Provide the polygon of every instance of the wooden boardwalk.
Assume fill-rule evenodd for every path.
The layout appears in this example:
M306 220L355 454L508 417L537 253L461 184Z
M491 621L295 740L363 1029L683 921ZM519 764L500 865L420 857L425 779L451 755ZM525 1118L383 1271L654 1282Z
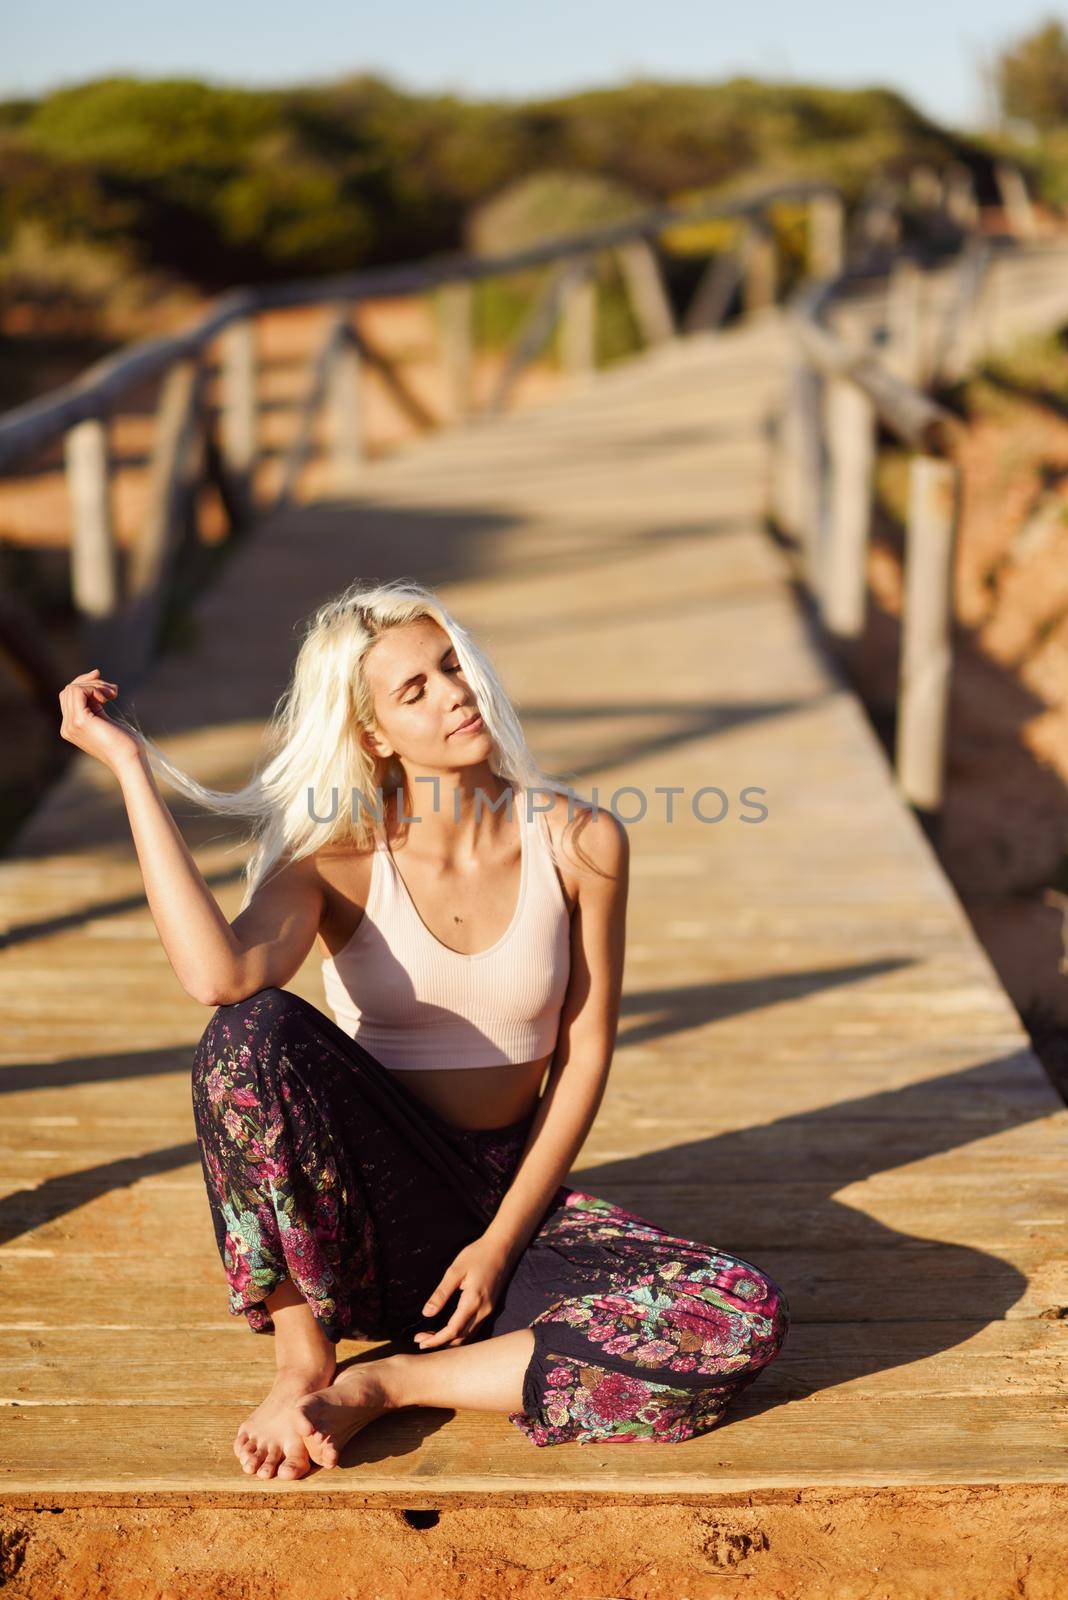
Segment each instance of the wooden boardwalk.
M235 1427L269 1386L274 1346L229 1315L194 1139L188 1076L191 1051L209 1016L174 979L146 907L128 826L108 773L80 755L1 864L4 1117L2 1181L3 1557L13 1593L126 1593L90 1586L93 1570L151 1573L176 1594L296 1594L315 1529L316 1596L463 1592L607 1594L834 1594L850 1572L916 1573L943 1537L961 1540L938 1595L1011 1592L969 1583L970 1561L1021 1593L1050 1594L1065 1497L1066 1112L918 826L902 804L863 711L827 661L792 590L786 559L764 530L768 459L761 421L783 377L787 335L773 311L739 329L651 352L536 410L441 435L368 469L362 494L297 507L260 526L201 602L189 649L162 661L134 705L146 729L201 782L236 788L256 755L261 724L285 683L298 619L352 578L410 575L431 583L494 653L539 758L585 793L640 789L648 810L633 826L628 952L618 1051L603 1108L569 1181L765 1266L787 1291L794 1321L782 1354L715 1432L673 1448L533 1447L501 1415L408 1410L357 1436L340 1470L289 1483L244 1478L230 1450ZM237 836L175 798L184 834L229 916L239 905ZM728 796L722 822L698 821L690 802L707 785ZM291 986L323 1005L315 955ZM767 818L746 823L745 788L762 789ZM609 1559L603 1505L623 1546ZM670 823L662 787L682 788Z

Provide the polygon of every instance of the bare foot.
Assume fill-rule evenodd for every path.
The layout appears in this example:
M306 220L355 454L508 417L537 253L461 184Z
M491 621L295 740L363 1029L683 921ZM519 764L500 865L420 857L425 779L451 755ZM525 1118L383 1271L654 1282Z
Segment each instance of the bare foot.
M324 1468L334 1468L346 1443L357 1432L380 1415L397 1408L397 1401L381 1370L386 1364L384 1360L353 1365L337 1376L332 1384L298 1401L294 1407L296 1426L311 1459Z
M296 1403L306 1396L318 1392L324 1381L324 1370L298 1367L279 1369L270 1393L238 1429L232 1448L246 1474L269 1478L276 1475L280 1478L291 1479L302 1477L310 1470L311 1462L303 1436L297 1425Z

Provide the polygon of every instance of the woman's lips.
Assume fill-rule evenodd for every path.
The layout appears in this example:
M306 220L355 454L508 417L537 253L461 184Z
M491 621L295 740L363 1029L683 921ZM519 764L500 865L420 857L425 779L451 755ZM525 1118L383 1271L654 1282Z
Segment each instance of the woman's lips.
M480 714L476 714L468 723L462 725L453 731L450 737L478 731L483 727L483 722Z

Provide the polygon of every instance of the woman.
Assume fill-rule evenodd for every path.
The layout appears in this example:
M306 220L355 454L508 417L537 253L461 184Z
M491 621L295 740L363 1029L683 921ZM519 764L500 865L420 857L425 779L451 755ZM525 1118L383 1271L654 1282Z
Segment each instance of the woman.
M789 1323L784 1292L758 1268L709 1244L672 1236L648 1220L562 1182L582 1147L603 1095L615 1042L622 980L629 846L623 826L539 770L491 663L430 590L403 579L375 586L353 584L309 619L289 685L268 727L266 763L237 795L206 790L175 768L137 726L104 711L117 688L93 669L62 690L63 736L110 766L121 785L154 919L179 982L214 1012L193 1057L193 1107L208 1198L233 1312L276 1340L277 1380L238 1432L233 1447L245 1473L291 1479L336 1463L346 1440L381 1413L411 1404L499 1409L535 1444L682 1440L707 1431L780 1349ZM227 923L153 784L152 767L205 807L256 819L241 912ZM319 939L330 1017L285 988ZM393 1339L402 1349L337 1370L334 1347L341 1338Z

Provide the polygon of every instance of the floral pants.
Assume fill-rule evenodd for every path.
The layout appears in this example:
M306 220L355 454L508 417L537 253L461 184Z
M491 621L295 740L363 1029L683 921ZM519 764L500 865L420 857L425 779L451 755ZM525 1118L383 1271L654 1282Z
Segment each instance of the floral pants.
M229 1309L261 1334L275 1331L265 1299L289 1276L328 1337L411 1342L416 1331L444 1328L459 1303L458 1289L432 1318L420 1309L455 1255L488 1226L520 1162L534 1114L506 1128L470 1131L448 1124L323 1012L291 991L272 986L215 1011L196 1048L192 1079L193 1111L215 1235L229 1288ZM523 1409L508 1417L535 1445L629 1441L677 1442L711 1430L730 1403L778 1355L789 1325L785 1292L758 1267L709 1244L673 1236L646 1219L581 1189L558 1187L498 1298L499 1302L468 1342L527 1327L535 1346L523 1382Z

